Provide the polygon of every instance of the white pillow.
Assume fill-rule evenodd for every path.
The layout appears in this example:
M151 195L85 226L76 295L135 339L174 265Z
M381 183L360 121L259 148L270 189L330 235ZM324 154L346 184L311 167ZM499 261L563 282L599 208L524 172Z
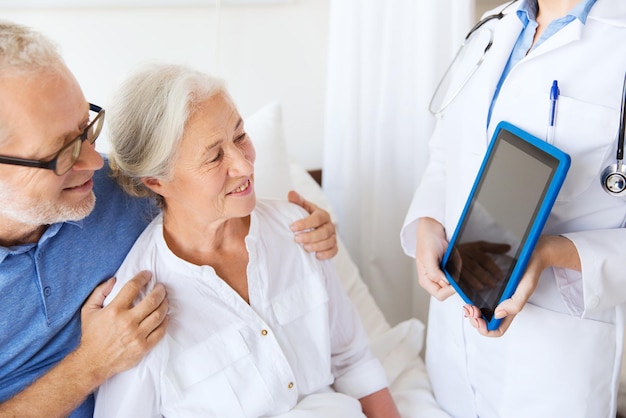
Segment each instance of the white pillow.
M256 150L255 173L255 189L256 196L286 200L288 191L292 189L288 156L285 137L282 122L282 112L280 104L275 102L267 105L245 119L245 128Z
M330 203L320 187L304 168L290 159L287 152L285 136L283 131L281 109L279 103L271 103L244 120L246 129L256 149L255 176L255 187L257 196L286 200L288 191L293 188L306 199L316 204L329 212L332 219L336 219ZM338 236L339 253L333 258L339 278L350 298L357 308L369 337L374 338L389 330L389 325L383 315L362 279L356 265Z

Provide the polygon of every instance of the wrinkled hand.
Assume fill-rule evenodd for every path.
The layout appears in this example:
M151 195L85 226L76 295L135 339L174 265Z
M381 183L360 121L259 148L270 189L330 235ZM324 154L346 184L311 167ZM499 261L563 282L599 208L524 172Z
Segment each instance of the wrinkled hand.
M417 225L416 264L418 276L418 281L421 287L438 300L443 301L451 295L455 293L455 289L450 285L445 275L441 269L440 264L448 245L443 226L433 218L420 218Z
M288 200L304 208L310 215L307 217L297 221L290 225L291 230L296 234L295 238L296 242L302 244L306 251L315 252L318 259L329 259L335 256L338 251L335 227L328 212L316 205L306 200L295 191L288 192Z
M564 267L580 271L580 260L577 250L571 241L561 236L542 235L539 239L519 284L513 295L499 304L494 311L494 317L502 320L498 329L489 331L479 309L474 306L468 305L464 307L465 316L469 318L471 325L475 327L481 335L491 337L499 337L505 334L515 317L523 308L535 290L543 270L551 266Z
M153 290L133 307L133 302L151 278L150 272L142 272L126 283L110 304L103 308L103 302L112 289L115 282L113 278L99 285L87 299L81 311L82 329L81 342L75 353L82 356L90 369L102 382L108 378L137 364L145 354L157 344L166 333L168 305L165 287L161 284L156 284Z

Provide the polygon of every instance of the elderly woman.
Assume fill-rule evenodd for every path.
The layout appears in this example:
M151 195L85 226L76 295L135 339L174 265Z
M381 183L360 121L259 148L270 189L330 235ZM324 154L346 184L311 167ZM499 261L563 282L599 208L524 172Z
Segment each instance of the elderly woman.
M254 186L255 149L245 131L243 121L220 80L181 66L156 65L134 75L124 84L111 113L111 158L119 183L132 195L153 196L164 209L139 238L117 274L118 288L140 270L152 270L155 279L167 285L170 308L168 335L138 366L109 380L98 390L95 417L210 417L310 416L329 417L393 417L399 415L387 387L384 371L372 353L358 316L342 289L330 262L319 261L295 242L287 225L303 216L301 208L283 201L256 200Z

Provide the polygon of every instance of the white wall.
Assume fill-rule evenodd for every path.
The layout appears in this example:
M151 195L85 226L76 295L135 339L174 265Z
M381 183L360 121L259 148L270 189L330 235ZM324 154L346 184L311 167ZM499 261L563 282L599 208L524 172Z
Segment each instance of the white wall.
M293 0L282 4L222 6L218 13L215 6L187 7L132 8L98 7L30 9L4 9L0 3L1 18L32 26L58 42L69 67L74 72L89 101L106 107L112 90L129 71L141 62L154 59L185 64L224 77L243 117L249 115L267 103L276 100L282 104L285 129L290 153L306 168L320 168L322 163L323 119L329 0ZM106 142L99 139L98 149L108 150Z
M486 12L506 2L505 0L475 0L476 8L476 21L480 20L481 16Z

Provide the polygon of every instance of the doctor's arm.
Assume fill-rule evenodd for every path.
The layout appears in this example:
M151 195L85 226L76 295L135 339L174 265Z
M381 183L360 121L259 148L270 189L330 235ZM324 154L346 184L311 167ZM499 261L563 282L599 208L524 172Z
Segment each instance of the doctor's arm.
M495 309L494 316L502 321L498 329L491 331L487 331L486 322L482 319L480 310L474 306L468 305L464 307L465 315L469 318L470 322L482 336L498 337L504 335L516 315L520 312L535 290L542 272L549 267L562 268L581 272L581 259L576 246L571 240L564 236L542 235L538 241L530 259L525 272L513 296L499 304Z
M446 201L445 193L446 163L446 144L441 133L440 123L437 123L429 144L429 160L419 185L415 192L401 231L401 244L405 254L415 258L419 284L431 295L441 301L454 294L454 289L449 285L443 272L440 268L440 263L447 248L448 244L444 225L440 221L444 216Z

